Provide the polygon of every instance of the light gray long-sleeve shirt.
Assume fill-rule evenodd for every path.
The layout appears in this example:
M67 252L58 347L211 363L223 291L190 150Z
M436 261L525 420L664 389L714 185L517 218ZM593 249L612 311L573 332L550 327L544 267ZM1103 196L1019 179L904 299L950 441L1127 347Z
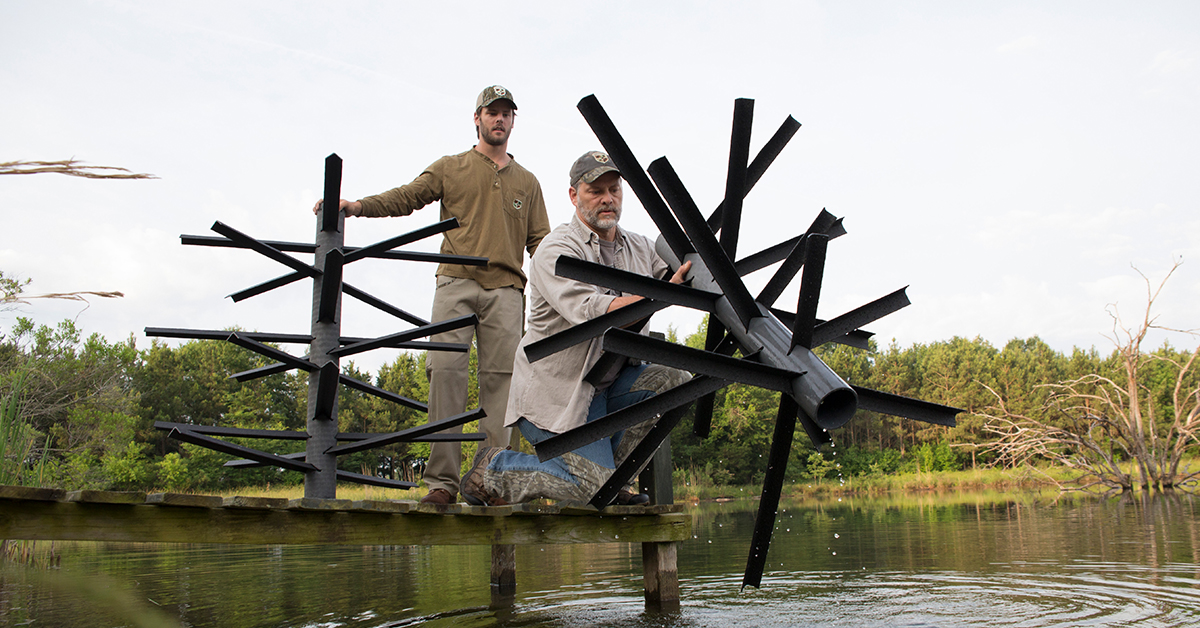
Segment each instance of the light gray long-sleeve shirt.
M599 237L574 214L571 221L556 228L542 240L530 263L528 293L531 308L527 331L517 349L505 425L512 426L522 416L541 429L561 433L583 424L595 389L583 379L601 355L601 338L579 344L532 363L526 358L525 346L573 326L604 314L615 297L596 285L557 276L554 269L560 255L600 263ZM625 231L617 226L615 268L647 276L662 277L669 267L655 252L654 242L645 236Z

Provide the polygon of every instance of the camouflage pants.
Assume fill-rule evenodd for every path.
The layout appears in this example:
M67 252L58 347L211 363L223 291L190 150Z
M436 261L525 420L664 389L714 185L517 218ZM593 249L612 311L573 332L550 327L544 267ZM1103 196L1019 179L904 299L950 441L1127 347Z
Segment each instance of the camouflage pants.
M484 486L488 492L510 503L524 503L541 497L557 501L588 502L656 423L654 418L629 429L543 463L536 456L513 451L502 451L494 457L484 474ZM611 386L595 393L587 420L593 420L684 383L691 377L685 372L659 365L626 366ZM535 444L555 434L541 429L522 419L517 423L526 439Z

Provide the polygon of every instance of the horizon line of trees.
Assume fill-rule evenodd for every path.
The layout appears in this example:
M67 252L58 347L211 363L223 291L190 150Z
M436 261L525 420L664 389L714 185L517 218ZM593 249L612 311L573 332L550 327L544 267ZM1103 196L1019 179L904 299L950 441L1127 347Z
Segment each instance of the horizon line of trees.
M21 318L0 341L0 390L7 409L0 435L0 483L32 482L68 489L227 491L246 486L302 483L302 474L269 468L234 470L222 466L229 456L169 439L152 425L157 421L265 429L304 430L307 377L302 373L277 374L242 384L226 378L230 374L266 365L266 359L223 341L189 341L172 348L157 339L139 350L133 337L114 343L95 333L86 338L72 320L51 327ZM980 337L880 348L872 340L870 352L829 343L816 353L849 383L962 408L957 428L946 428L860 410L853 420L833 433L835 448L817 453L802 432L797 435L788 469L789 480L863 476L911 471L953 471L1001 462L1012 466L1022 461L1002 458L992 446L998 438L986 427L999 397L1010 412L1036 416L1053 396L1048 385L1096 374L1120 380L1124 366L1118 349L1104 357L1094 348L1060 353L1037 337L1011 340L999 349ZM691 410L672 435L674 465L681 473L703 475L714 484L751 484L763 479L779 394L737 383L718 392L710 437L700 440L691 432ZM343 387L339 399L339 430L350 432L392 432L425 423L425 415ZM415 481L429 445L397 444L339 459L343 470ZM358 370L351 361L342 366L346 374L410 398L425 400L428 392L423 354L403 352L373 375ZM1163 343L1145 374L1154 416L1168 417L1173 382L1166 372L1168 363L1186 361L1192 354ZM249 444L281 455L302 447L287 441L257 440ZM703 345L706 321L682 342L694 347ZM478 404L473 384L470 405ZM680 342L673 329L667 338Z

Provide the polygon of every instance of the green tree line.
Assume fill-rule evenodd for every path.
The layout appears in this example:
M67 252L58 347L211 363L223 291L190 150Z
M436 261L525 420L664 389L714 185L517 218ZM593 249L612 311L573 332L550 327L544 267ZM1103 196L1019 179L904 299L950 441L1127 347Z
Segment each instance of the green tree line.
M222 466L229 456L166 438L166 433L153 427L155 421L280 430L305 430L307 373L275 374L241 384L228 378L231 374L267 365L266 359L224 341L189 341L173 347L156 340L139 349L133 337L112 343L96 333L88 337L70 320L51 327L20 318L0 340L0 392L4 399L0 441L0 483L37 483L64 488L218 491L271 484L300 484L301 474L269 468L233 469ZM985 340L958 338L900 348L894 341L882 350L872 342L869 352L831 343L818 349L820 357L851 384L963 408L955 429L863 411L832 435L836 446L815 452L802 430L797 432L788 471L791 480L918 471L951 471L994 463L985 416L1000 396L1007 410L1034 415L1046 407L1046 385L1095 373L1120 381L1124 372L1117 352L1104 356L1094 349L1057 352L1037 337L1012 340L999 349ZM763 479L779 394L735 383L717 394L710 437L701 440L692 433L692 409L671 437L676 473L701 475L714 484L750 484ZM391 432L425 423L425 414L342 387L339 404L339 430L346 432ZM426 444L400 444L341 458L343 470L412 481L429 450ZM372 375L345 363L343 373L407 397L424 401L428 392L423 353L400 353ZM1168 417L1175 382L1166 364L1185 361L1190 354L1164 343L1140 375L1155 404L1151 416ZM303 448L295 441L233 441L282 455ZM702 347L706 322L682 341L692 347ZM473 384L471 406L477 405Z

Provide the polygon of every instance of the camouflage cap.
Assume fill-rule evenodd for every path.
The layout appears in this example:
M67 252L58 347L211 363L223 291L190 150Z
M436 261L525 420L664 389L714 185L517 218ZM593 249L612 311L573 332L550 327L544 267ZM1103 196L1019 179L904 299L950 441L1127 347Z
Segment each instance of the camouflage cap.
M608 154L598 151L589 151L576 160L570 170L570 184L572 188L576 187L580 180L590 183L607 172L616 172L620 174L619 170L611 160Z
M478 97L475 110L478 112L481 108L488 105L497 100L507 100L511 103L514 110L516 110L517 106L511 92L502 86L498 85L492 85L482 90Z

